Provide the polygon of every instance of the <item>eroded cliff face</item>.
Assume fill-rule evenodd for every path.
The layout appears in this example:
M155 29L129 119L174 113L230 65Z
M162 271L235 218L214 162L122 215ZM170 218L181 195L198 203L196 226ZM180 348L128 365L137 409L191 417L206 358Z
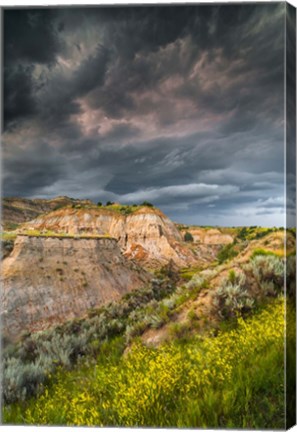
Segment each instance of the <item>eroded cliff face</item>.
M50 230L67 233L72 235L85 234L90 234L109 235L117 239L120 247L125 256L129 258L135 259L142 264L151 267L159 266L167 263L172 259L178 266L189 266L194 264L197 260L194 254L187 245L183 243L183 239L173 222L158 209L144 208L138 210L132 214L126 215L118 214L107 209L78 209L66 208L42 216L26 224L24 229Z
M83 317L88 310L118 299L126 293L147 283L151 276L132 262L127 260L122 254L115 239L58 238L46 237L36 237L19 235L16 240L13 251L3 262L2 269L2 318L3 334L16 339L24 330L35 331L40 330L76 317Z
M220 230L215 228L210 229L191 227L183 230L180 232L184 235L187 231L191 234L195 243L205 245L224 245L229 244L233 242L233 237L229 234L223 234Z

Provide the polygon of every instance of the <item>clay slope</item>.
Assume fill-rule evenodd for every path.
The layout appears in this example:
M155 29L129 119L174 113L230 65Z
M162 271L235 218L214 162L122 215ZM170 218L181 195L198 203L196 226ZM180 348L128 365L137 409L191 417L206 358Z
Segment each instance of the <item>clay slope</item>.
M31 229L41 231L51 230L55 232L68 233L73 235L82 234L90 234L109 235L117 239L122 250L126 257L130 259L134 259L149 267L155 267L167 263L172 259L178 266L189 266L196 263L197 259L193 251L183 242L183 238L175 226L174 223L159 210L155 208L143 207L128 215L124 215L104 208L94 208L91 207L82 209L70 208L61 209L39 217L23 226L25 230Z
M2 272L3 285L2 292L2 322L4 335L15 339L23 330L36 331L73 318L84 316L88 309L97 307L110 301L118 299L126 293L145 284L151 278L148 274L129 261L122 255L115 239L62 238L17 236L12 254L3 261Z

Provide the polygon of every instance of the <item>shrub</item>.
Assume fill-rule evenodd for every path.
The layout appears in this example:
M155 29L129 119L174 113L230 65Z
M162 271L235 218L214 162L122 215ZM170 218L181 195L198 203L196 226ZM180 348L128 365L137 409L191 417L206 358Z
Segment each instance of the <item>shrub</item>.
M214 304L218 309L219 315L223 318L230 318L235 316L238 314L243 314L251 310L254 304L254 300L249 293L246 286L246 277L244 273L236 273L233 279L232 283L229 278L223 280L221 286L217 290L214 296Z
M128 206L124 206L120 208L120 213L124 215L128 215L132 213L133 211L134 210L130 207Z
M235 243L235 242L228 244L222 248L219 252L217 256L217 258L220 264L228 260L237 256L238 253L239 252L234 249Z
M254 238L257 239L258 239L262 238L266 236L272 232L273 232L273 229L269 229L271 228L267 229L263 231L261 231L257 233L256 234Z
M126 340L129 343L135 336L139 336L140 335L144 332L147 327L147 324L144 322L140 322L128 325L127 325L125 334Z
M174 339L184 339L187 335L190 329L189 323L171 323L169 327L169 335Z
M153 204L147 201L143 201L141 205L142 206L150 207L154 207Z
M198 317L194 309L190 309L188 312L187 317L188 318L190 322L194 322L194 321L198 320Z
M249 231L247 227L243 227L239 232L237 236L237 238L241 239L242 240L246 240L248 234L248 230Z
M251 269L256 279L260 285L264 282L270 282L274 283L278 291L282 290L284 283L284 273L285 271L284 260L274 255L257 255L252 259L250 263Z
M258 248L254 250L251 256L251 260L252 259L257 256L270 256L268 255L274 256L278 256L273 252L265 249L259 248Z
M233 269L229 271L229 280L231 284L234 284L236 280L236 274L234 270Z
M3 395L5 403L12 403L18 400L25 400L37 392L45 381L47 376L44 372L44 368L38 363L25 364L21 359L13 358L6 360L4 364L3 379Z
M191 233L187 231L184 236L184 240L187 242L193 242L194 240L194 239Z

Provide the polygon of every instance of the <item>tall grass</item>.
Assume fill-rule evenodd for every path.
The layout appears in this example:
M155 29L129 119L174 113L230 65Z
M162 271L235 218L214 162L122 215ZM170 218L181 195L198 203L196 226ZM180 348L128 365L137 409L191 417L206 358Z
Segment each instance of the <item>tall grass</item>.
M283 298L278 298L268 307L253 317L245 321L240 317L236 329L219 333L216 337L196 337L181 344L177 342L168 344L158 349L145 347L139 342L134 343L128 354L121 356L123 341L118 338L103 349L96 364L81 366L73 371L61 370L43 394L39 398L5 408L4 423L87 425L105 426L196 427L215 427L275 429L284 427L284 305ZM111 353L109 359L106 353Z

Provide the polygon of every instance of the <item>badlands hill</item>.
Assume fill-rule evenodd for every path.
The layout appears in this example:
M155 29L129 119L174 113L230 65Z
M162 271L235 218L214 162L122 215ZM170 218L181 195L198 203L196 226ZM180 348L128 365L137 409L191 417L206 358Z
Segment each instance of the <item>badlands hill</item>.
M150 275L135 264L127 260L121 253L116 240L111 238L88 238L27 236L19 235L16 239L12 253L3 261L2 270L3 284L2 295L3 327L4 335L14 339L24 330L31 331L40 330L71 319L84 316L88 310L118 299L131 290L141 287L151 279Z
M159 210L150 206L99 206L73 203L65 207L43 213L3 235L11 242L2 264L3 274L2 307L4 419L4 423L37 424L152 426L202 427L206 424L222 427L240 425L264 429L276 424L276 418L282 418L283 387L278 377L283 377L283 293L286 280L288 318L290 302L295 305L295 230L254 227L227 228L175 225ZM220 406L220 423L201 420L201 413L216 412ZM242 422L242 409L245 405L256 413L255 421ZM264 399L264 408L269 417L257 414ZM121 418L123 407L129 408L127 418ZM227 393L230 405L221 403Z
M178 267L189 267L213 260L221 247L226 244L232 243L234 235L224 234L218 229L207 230L199 229L194 229L193 242L185 242L185 230L181 229L157 208L146 206L122 206L118 204L110 206L100 207L93 205L79 205L67 206L39 216L22 225L17 231L22 234L28 232L36 234L57 233L64 235L99 235L110 236L116 239L124 255L129 259L133 259L147 268L158 268L172 260Z
M192 265L195 261L195 256L193 252L184 245L182 236L173 223L158 209L147 207L142 207L138 208L130 214L126 215L108 208L98 208L94 207L84 208L74 208L68 207L42 215L35 219L25 224L20 228L19 232L34 232L43 233L52 232L74 236L79 235L96 235L109 236L116 239L122 251L127 258L136 260L149 267L158 267L163 264L165 264L172 259L175 263L181 266Z
M34 218L18 225L17 230L4 232L3 253L3 290L2 295L4 333L13 338L23 330L36 331L76 317L82 317L90 309L119 299L123 294L143 286L151 279L154 272L171 263L177 268L196 268L214 260L219 250L224 245L234 239L218 230L202 230L193 232L193 241L185 242L185 231L176 225L158 209L149 205L137 206L124 206L117 204L106 206L97 206L89 201L75 200L65 197L59 197L52 200L5 199L4 206L9 204L9 212L4 212L4 226L11 226L10 213L14 221L29 218L34 214ZM14 218L16 214L20 215L19 219Z

